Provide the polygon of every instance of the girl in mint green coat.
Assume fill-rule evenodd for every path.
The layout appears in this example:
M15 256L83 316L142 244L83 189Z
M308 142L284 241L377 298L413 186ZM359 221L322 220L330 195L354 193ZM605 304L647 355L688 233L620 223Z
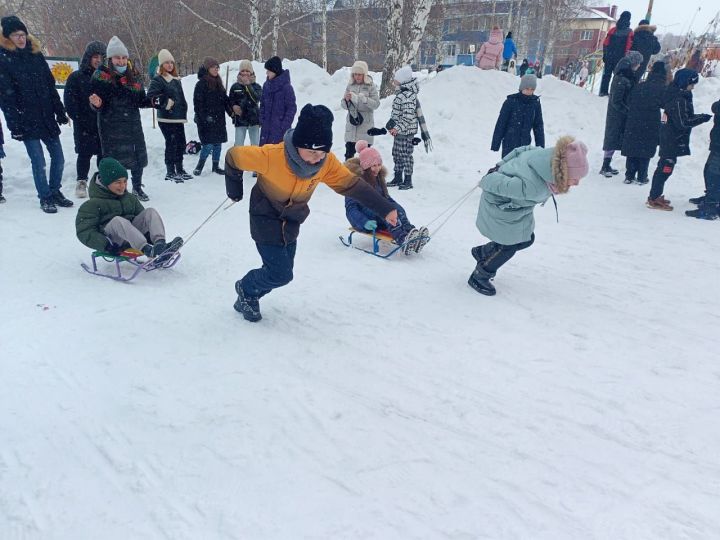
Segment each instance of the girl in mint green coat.
M511 152L493 169L479 181L482 192L476 223L478 230L491 242L472 248L471 252L478 264L467 282L471 287L482 294L492 296L497 292L489 280L495 277L497 270L518 252L533 245L535 224L533 212L536 205L545 203L553 194L565 193L588 173L587 148L585 144L570 137L561 137L555 147L545 149L531 146L518 147Z

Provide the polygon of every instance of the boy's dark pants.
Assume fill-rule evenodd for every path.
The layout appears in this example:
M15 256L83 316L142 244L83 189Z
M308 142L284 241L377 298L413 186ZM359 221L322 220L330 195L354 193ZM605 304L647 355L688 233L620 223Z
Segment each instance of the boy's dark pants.
M529 241L511 245L503 245L492 241L484 245L480 246L482 259L476 265L486 272L493 274L514 256L516 252L528 248L534 243L535 237L534 232Z
M277 245L256 243L256 247L261 257L263 263L261 268L250 270L242 279L242 286L245 296L259 298L275 289L291 282L293 278L293 270L296 247L296 241L286 245Z
M677 162L677 158L669 157L660 157L652 179L651 190L649 195L649 199L653 200L663 195L664 187L665 183L672 173Z
M705 190L706 190L705 203L710 204L716 204L720 203L720 152L713 152L711 151L704 168Z

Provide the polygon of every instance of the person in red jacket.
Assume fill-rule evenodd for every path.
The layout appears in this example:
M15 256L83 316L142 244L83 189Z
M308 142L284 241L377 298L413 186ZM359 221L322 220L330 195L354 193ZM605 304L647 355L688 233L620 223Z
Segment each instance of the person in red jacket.
M599 96L607 96L612 76L617 63L624 57L631 48L633 41L633 32L630 28L631 13L625 10L619 18L615 27L609 30L603 43L603 53L604 69L600 89Z

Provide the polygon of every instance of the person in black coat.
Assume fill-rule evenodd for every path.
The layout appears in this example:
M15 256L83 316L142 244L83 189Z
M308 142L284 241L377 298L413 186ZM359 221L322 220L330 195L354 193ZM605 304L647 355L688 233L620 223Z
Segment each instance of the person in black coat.
M0 159L4 159L6 157L3 146L4 146L4 134L1 121L0 123ZM0 164L0 204L7 202L3 194L3 170Z
M4 113L12 138L24 143L32 164L33 177L42 210L47 213L57 213L57 206L70 207L74 204L60 192L64 164L64 157L59 137L60 131L59 125L69 122L55 85L55 80L41 51L40 43L29 34L23 22L15 16L8 16L1 19L2 35L0 42L0 106ZM49 179L46 170L46 163L41 143L47 148L51 161Z
M626 122L621 154L626 157L626 172L625 183L647 184L648 180L648 169L651 158L655 155L659 141L659 137L661 122L661 110L667 87L665 62L660 61L653 64L652 70L646 81L640 83L631 90L628 107L629 111Z
M184 125L187 121L188 105L184 95L181 78L179 76L174 58L168 50L162 49L158 54L158 74L153 79L148 90L147 96L153 107L158 110L158 124L165 140L165 153L166 175L165 179L179 183L192 178L184 169L183 160L186 144Z
M262 87L255 80L255 75L252 64L249 60L241 60L239 67L239 71L236 83L231 86L229 94L230 103L233 113L233 123L235 127L235 147L244 145L246 134L250 137L250 144L254 146L259 145L260 135L260 121L259 110L262 93Z
M114 158L131 171L132 191L143 203L150 199L142 188L143 169L148 165L148 158L139 108L148 108L150 104L142 85L138 80L139 75L128 60L128 50L117 36L113 36L107 46L107 65L102 65L93 75L91 89L93 93L89 99L90 103L98 113L98 126L103 156Z
M712 220L720 218L720 100L712 104L712 111L714 115L714 124L710 134L710 153L704 168L705 192L703 196L691 199L689 202L699 205L697 209L686 211L685 214L689 217Z
M635 30L633 36L633 41L630 49L640 52L643 56L643 60L638 71L639 79L645 74L649 62L652 56L659 53L662 48L658 39L654 34L656 30L656 26L652 25L646 19L642 19Z
M635 51L631 51L617 64L611 87L610 96L607 108L605 130L603 147L604 153L604 159L600 174L606 177L611 177L619 172L611 167L611 161L615 151L622 148L625 126L629 109L628 105L630 93L637 82L637 71L642 60L642 55Z
M502 157L504 157L514 149L521 146L531 145L531 131L533 132L536 146L545 147L544 127L540 97L533 95L537 85L537 77L532 74L526 74L521 79L518 93L508 96L502 107L495 127L491 146L491 150L495 151L499 150L502 143Z
M106 45L98 41L93 41L87 45L78 69L69 76L66 83L63 97L68 116L72 119L75 149L77 156L76 169L77 173L76 198L87 198L87 185L92 157L96 155L96 163L99 164L101 148L97 122L97 112L90 107L89 98L91 94L92 75L104 62L106 51Z
M519 73L520 77L523 77L526 73L529 67L528 58L524 58L519 68Z
M631 13L625 10L618 20L616 26L609 30L603 43L603 55L604 69L599 94L601 96L607 96L612 76L618 63L626 54L631 49L633 38L633 32L630 28Z
M673 210L669 200L665 199L663 195L664 184L674 171L678 157L690 155L690 135L693 128L712 119L712 114L694 114L692 91L699 80L699 76L696 71L685 68L676 72L673 82L667 89L664 105L666 120L661 126L660 135L660 158L653 176L650 194L646 203L649 209Z
M196 177L200 175L208 156L212 153L213 171L218 174L224 174L224 170L219 167L222 143L227 142L227 135L225 114L231 115L232 111L222 80L219 74L219 63L212 58L207 57L198 71L198 79L194 91L194 97L195 123L197 124L199 137L202 145L197 166L193 172Z

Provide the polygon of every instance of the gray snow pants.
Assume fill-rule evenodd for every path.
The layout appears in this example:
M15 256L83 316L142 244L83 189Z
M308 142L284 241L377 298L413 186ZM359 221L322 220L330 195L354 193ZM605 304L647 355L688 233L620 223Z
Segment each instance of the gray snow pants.
M165 230L164 225L160 216L156 210L152 208L147 208L142 211L131 221L119 216L112 218L105 227L104 231L108 238L114 243L120 245L126 242L129 243L132 248L140 250L148 243L148 238L153 245L159 240L165 240Z

